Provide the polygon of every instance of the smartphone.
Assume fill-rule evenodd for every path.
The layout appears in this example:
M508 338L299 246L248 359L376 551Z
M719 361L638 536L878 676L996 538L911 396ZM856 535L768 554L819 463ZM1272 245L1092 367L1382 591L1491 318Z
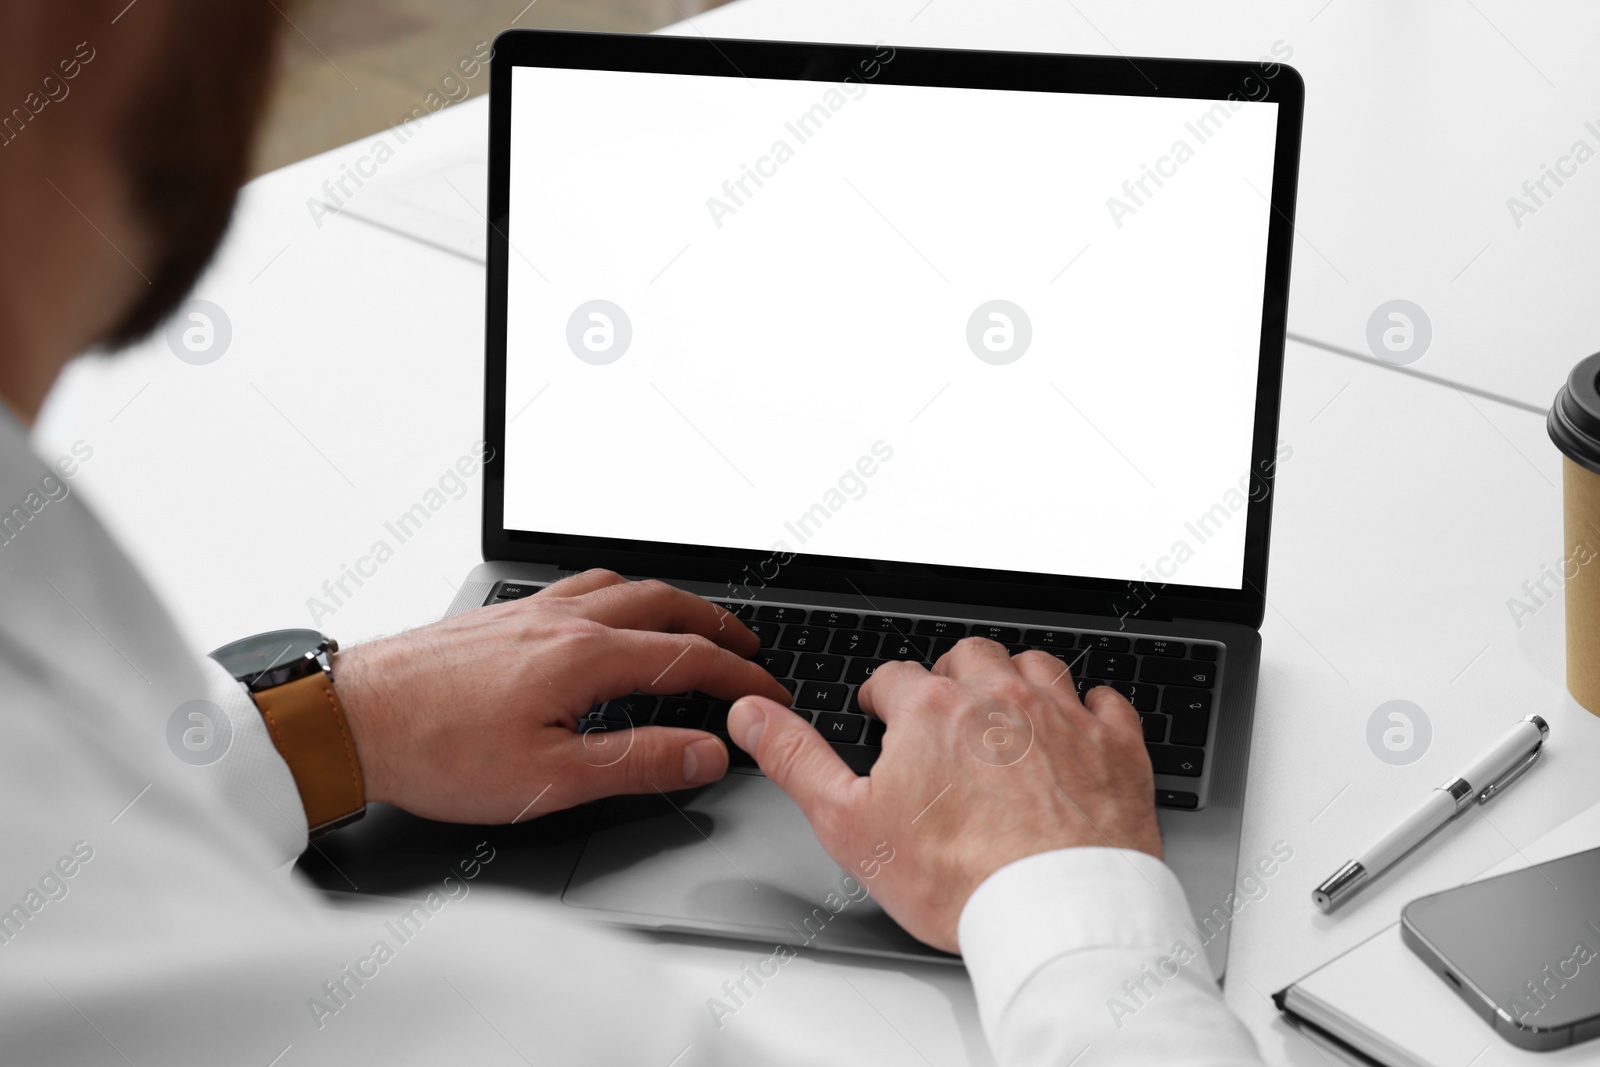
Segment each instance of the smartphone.
M1402 911L1402 934L1404 942L1506 1040L1521 1048L1545 1051L1600 1037L1600 849L1593 849L1523 870L1489 878L1415 900Z

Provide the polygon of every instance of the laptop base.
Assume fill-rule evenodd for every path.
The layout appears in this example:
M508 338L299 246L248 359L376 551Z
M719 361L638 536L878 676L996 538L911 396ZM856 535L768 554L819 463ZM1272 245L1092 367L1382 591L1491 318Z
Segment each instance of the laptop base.
M719 784L686 793L607 800L563 891L562 901L604 920L642 928L909 959L957 959L916 942L882 912L823 851L795 805L766 777L735 771ZM1206 804L1198 811L1158 809L1166 862L1183 884L1193 915L1193 926L1185 932L1191 948L1204 948L1214 973L1222 977L1238 894L1235 887L1245 779L1259 655L1259 636L1249 628L1215 623L1149 623L1149 632L1163 636L1218 641L1227 647L1227 666L1219 697ZM498 581L550 582L564 576L556 567L498 562L478 565L459 589L448 615L481 606ZM763 598L857 611L865 607L848 597L769 588ZM994 612L949 605L875 600L872 609L917 614L990 615ZM1008 612L1017 623L1105 629L1116 622L1020 612ZM704 584L681 582L683 588L714 599L726 592Z

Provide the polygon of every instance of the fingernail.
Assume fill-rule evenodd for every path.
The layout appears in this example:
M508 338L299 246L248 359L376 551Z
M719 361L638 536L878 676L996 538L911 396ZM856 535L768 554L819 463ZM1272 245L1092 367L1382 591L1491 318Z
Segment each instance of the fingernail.
M685 781L692 784L712 781L722 776L725 756L722 745L719 741L707 738L692 742L684 750L683 772Z
M764 712L755 702L742 699L735 702L729 712L729 732L737 743L748 753L755 754L766 723Z

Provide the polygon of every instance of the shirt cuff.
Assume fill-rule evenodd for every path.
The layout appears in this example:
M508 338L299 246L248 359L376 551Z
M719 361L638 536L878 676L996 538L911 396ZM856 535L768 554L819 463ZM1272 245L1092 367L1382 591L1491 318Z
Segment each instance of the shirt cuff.
M239 816L262 834L271 850L270 859L277 865L289 864L308 846L308 824L298 789L287 764L271 740L266 725L247 689L209 656L203 660L210 700L225 712L232 730L229 748L218 764L224 796Z
M1123 948L1167 954L1181 937L1190 913L1181 885L1166 864L1141 851L1101 847L1078 847L1037 854L1009 864L985 879L964 906L957 929L961 952L972 979L985 1032L996 1034L1003 1014L1032 976L1057 959L1094 949ZM1214 982L1204 952L1198 952L1185 969Z

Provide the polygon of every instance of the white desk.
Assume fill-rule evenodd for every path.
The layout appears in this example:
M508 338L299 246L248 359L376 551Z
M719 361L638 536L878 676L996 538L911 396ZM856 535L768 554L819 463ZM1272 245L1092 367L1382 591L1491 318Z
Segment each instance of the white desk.
M1600 726L1564 693L1559 600L1516 627L1505 602L1559 555L1559 460L1536 415L1295 343L1289 348L1281 437L1295 449L1280 471L1257 729L1241 859L1249 862L1283 839L1295 855L1235 921L1227 997L1254 1029L1268 1060L1321 1067L1323 1059L1279 1021L1264 996L1394 919L1402 902L1487 867L1591 802ZM52 400L38 438L48 454L82 437L96 448L78 481L166 593L198 649L265 627L310 624L306 604L480 436L482 268L344 216L313 222L304 201L369 147L371 139L262 177L247 190L235 230L198 294L224 307L235 331L230 352L206 368L179 363L159 340L110 363L79 363ZM1380 241L1387 222L1496 185L1478 173L1434 170L1438 202L1386 203L1377 172L1321 177L1313 163L1365 136L1316 79L1320 64L1354 91L1370 76L1408 95L1396 107L1436 108L1441 123L1460 122L1419 67L1371 62L1337 75L1332 59L1339 20L1381 17L1355 0L1338 0L1308 26L1312 6L1266 17L1232 6L1200 26L1135 22L1099 5L1079 8L1123 48L1256 56L1276 39L1292 37L1311 85L1303 230L1345 271L1356 299L1329 285L1315 253L1297 248L1294 321L1338 343L1339 308L1366 310L1399 279L1423 287L1456 253L1394 251ZM987 1061L964 979L943 969L814 957L750 1009L752 1023L849 1052L853 1062L956 1064ZM908 25L919 3L812 2L788 24L774 0L748 0L695 21L708 32L1103 50L1106 46L1072 8L1008 1L936 0ZM1451 773L1515 718L1533 711L1549 718L1554 736L1546 761L1522 784L1430 845L1331 920L1312 911L1308 890L1375 833L1393 811ZM1485 297L1535 261L1535 241L1567 242L1555 265L1515 283L1545 311L1541 336L1579 338L1584 324L1549 293L1584 282L1575 218L1546 227L1543 213L1460 279L1484 288L1459 304L1462 378L1541 404L1582 346L1521 365L1497 364L1469 346L1518 335L1526 320ZM442 510L321 627L351 641L435 618L477 554L478 485ZM708 989L760 954L757 947L617 933L618 964L647 956ZM1393 768L1368 752L1364 726L1373 708L1392 697L1413 700L1433 719L1433 746L1418 763ZM1525 46L1560 85L1594 76L1570 57L1584 34L1543 28ZM475 109L437 118L387 166L434 165L430 141L461 144ZM1499 62L1485 43L1467 41L1467 21L1457 31L1494 69L1467 90L1486 93L1499 81L1520 101L1534 90L1507 82L1523 61ZM1560 210L1594 209L1575 185ZM1518 140L1549 117L1528 113L1512 136ZM1515 40L1513 19L1479 4ZM841 981L847 976L870 1001L871 1011ZM1373 209L1351 194L1368 182ZM1463 238L1468 256L1489 236ZM1379 36L1368 49L1400 50ZM1431 146L1450 140L1430 125Z

